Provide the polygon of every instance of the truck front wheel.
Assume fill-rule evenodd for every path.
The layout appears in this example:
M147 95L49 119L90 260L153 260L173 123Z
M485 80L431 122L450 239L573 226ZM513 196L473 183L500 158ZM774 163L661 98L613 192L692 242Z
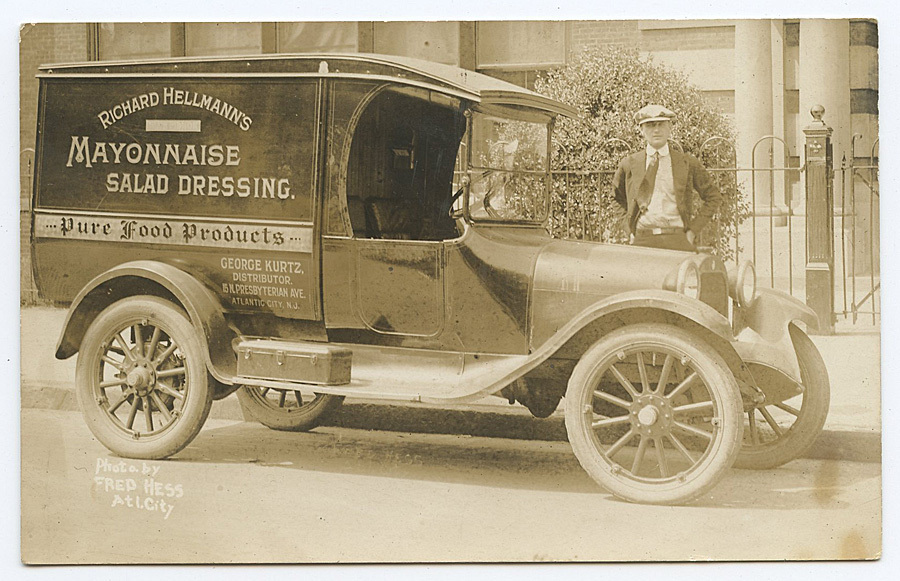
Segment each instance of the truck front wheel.
M680 328L658 324L641 324L621 328L608 334L589 349L575 367L566 392L565 419L569 440L580 463L592 478L616 496L632 502L659 504L685 503L703 494L716 484L734 462L740 448L742 433L742 405L738 386L726 364L712 348Z
M90 430L103 445L119 456L144 459L162 459L178 452L190 443L199 432L210 411L212 394L207 377L206 358L202 344L185 313L175 305L158 297L140 296L120 300L103 310L88 328L81 344L76 369L76 391L78 401Z
M744 444L735 464L737 468L758 469L771 469L796 459L807 451L822 432L828 412L830 400L830 387L828 374L825 363L815 345L807 335L795 325L791 323L789 330L797 354L802 384L802 393L790 399L754 406L747 413L748 420L744 432Z

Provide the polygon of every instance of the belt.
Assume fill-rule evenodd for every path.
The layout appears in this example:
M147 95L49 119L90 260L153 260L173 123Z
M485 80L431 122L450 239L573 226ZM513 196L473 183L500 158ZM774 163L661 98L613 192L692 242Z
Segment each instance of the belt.
M685 232L684 228L680 227L661 227L659 228L638 229L636 233L637 236L646 236L653 235L672 234L683 233Z

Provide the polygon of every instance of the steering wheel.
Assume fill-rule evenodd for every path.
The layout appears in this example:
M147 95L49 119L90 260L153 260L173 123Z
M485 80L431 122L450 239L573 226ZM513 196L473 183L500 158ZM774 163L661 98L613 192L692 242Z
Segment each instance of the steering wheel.
M483 198L483 207L490 218L499 220L505 218L500 211L492 207L490 201L494 194L498 193L497 183L490 183ZM502 191L503 187L502 184L500 190Z
M451 197L445 206L445 210L441 214L449 215L451 218L455 218L453 208L457 200L461 197L465 190L465 185L457 190Z
M490 199L493 193L494 193L493 188L489 188L485 195L483 199L483 206L486 212L490 218L495 219L502 219L503 217L498 211L492 207L490 203Z

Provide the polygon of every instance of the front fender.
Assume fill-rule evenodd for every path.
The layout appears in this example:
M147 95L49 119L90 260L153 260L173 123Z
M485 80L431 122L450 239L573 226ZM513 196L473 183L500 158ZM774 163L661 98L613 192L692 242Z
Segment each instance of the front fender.
M628 313L635 314L644 322L655 317L663 321L672 316L691 321L695 326L695 330L702 327L702 332L715 335L717 345L727 349L734 339L730 322L713 308L699 301L671 291L657 290L641 290L622 293L594 302L555 331L538 345L534 345L529 356L504 356L504 362L493 361L485 372L473 375L460 384L465 388L455 390L453 398L457 401L471 401L479 397L495 393L516 380L534 370L552 358L576 360L606 332L622 324ZM540 316L539 312L532 311L534 316ZM540 307L550 309L550 304Z
M236 360L231 344L236 335L224 319L221 304L213 292L195 277L173 265L152 261L134 261L119 265L97 276L86 285L73 300L57 345L56 355L57 359L65 359L77 353L84 334L96 315L110 304L120 299L139 294L160 294L176 301L185 309L193 325L197 329L208 354L207 366L212 375L221 382L231 383L236 374Z
M747 313L754 325L768 337L773 337L777 328L787 340L786 344L767 341L754 328L746 327L741 337L735 337L728 319L706 304L671 291L655 290L641 290L623 293L592 303L533 348L530 355L510 357L506 365L493 365L490 372L462 383L467 387L456 394L459 401L470 400L493 393L531 372L552 358L578 360L583 352L607 332L621 325L639 321L673 322L668 318L674 316L689 322L700 340L705 340L722 355L737 379L756 388L756 382L747 363L757 363L780 371L794 382L788 389L793 389L799 382L799 370L793 345L788 332L788 323L798 319L809 324L814 323L814 314L802 304L776 293L768 295L755 307L760 310ZM770 308L777 310L767 314L761 311ZM768 395L773 390L763 388Z
M819 323L816 313L801 301L785 293L770 289L759 289L757 298L746 308L738 310L736 314L740 323L734 343L734 348L745 362L762 365L780 371L797 383L801 383L799 365L795 349L789 333L789 324L795 321L801 321L809 328L818 329Z
M775 341L787 332L787 323L798 320L806 324L808 328L819 329L819 319L814 311L803 302L786 293L772 289L758 289L758 296L748 307L740 310L740 316L745 325L753 329L765 339Z
M733 341L732 327L729 320L710 306L702 302L671 291L646 289L621 293L595 302L557 329L547 329L541 323L541 318L553 319L553 310L559 306L546 302L536 303L532 316L534 321L532 343L533 348L540 352L548 351L555 352L584 328L601 319L623 312L637 309L662 311L676 314L702 326L726 341Z

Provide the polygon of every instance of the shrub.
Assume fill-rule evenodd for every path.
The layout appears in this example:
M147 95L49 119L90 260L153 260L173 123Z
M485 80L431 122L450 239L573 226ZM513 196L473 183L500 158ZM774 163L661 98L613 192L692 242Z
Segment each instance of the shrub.
M537 79L534 90L575 107L582 113L582 120L559 117L554 134L552 166L555 172L550 225L551 234L558 237L624 242L625 233L622 227L623 212L615 202L611 180L614 171L623 156L644 146L644 142L634 122L633 113L648 103L662 104L676 112L677 118L673 125L673 140L677 147L700 158L708 169L734 167L734 132L727 118L702 98L700 91L681 73L666 68L639 54L636 49L614 47L584 51L565 67L548 72ZM738 224L749 215L749 204L741 194L733 171L711 171L724 197L716 217L701 233L701 244L712 246L721 258L733 257L734 250L732 243ZM694 208L701 203L695 192Z

